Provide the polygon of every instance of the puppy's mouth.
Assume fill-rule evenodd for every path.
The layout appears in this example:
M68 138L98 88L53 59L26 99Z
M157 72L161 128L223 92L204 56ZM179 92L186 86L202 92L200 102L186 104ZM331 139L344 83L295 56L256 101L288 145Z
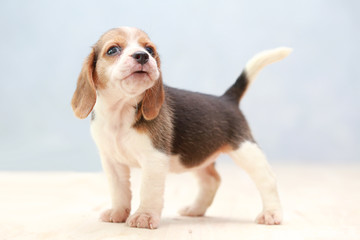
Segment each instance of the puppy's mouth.
M136 71L132 73L134 74L147 74L148 72L141 70L140 71Z

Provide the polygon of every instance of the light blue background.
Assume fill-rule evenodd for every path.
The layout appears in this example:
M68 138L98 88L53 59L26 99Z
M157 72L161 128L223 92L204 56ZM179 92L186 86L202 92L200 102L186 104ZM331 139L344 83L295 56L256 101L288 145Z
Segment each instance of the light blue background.
M161 55L164 80L168 85L206 93L221 94L234 82L248 59L261 50L282 46L294 47L294 52L288 58L263 70L249 90L241 103L241 107L248 119L255 137L273 163L292 163L297 162L326 164L359 162L360 150L360 115L359 111L360 75L359 59L360 53L360 1L305 0L301 1L195 1L191 0L179 1L8 1L0 2L0 166L0 170L69 170L92 171L101 169L99 157L89 131L89 120L78 120L73 116L70 103L83 60L100 35L108 29L122 25L135 26L145 30L156 44Z

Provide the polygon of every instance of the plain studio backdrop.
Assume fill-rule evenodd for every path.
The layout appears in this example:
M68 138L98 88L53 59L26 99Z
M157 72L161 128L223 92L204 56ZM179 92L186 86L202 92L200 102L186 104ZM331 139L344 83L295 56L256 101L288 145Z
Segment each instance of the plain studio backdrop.
M74 117L70 104L71 99L82 64L91 47L106 30L119 26L133 26L143 29L155 43L161 56L164 81L171 86L196 91L220 95L235 81L248 59L260 51L281 46L293 47L294 51L287 59L264 68L247 92L240 105L251 126L254 136L267 155L271 163L304 163L337 164L359 162L360 150L360 78L359 58L360 54L360 5L358 0L340 1L317 0L291 1L139 1L11 1L0 1L0 81L0 170L58 170L99 171L101 167L98 153L89 132L89 119L79 120ZM229 160L222 156L223 161Z

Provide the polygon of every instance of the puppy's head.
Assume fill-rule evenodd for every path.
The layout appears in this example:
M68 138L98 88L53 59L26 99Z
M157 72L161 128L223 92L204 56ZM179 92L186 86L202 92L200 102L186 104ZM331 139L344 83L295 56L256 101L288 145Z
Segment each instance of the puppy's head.
M105 95L116 100L137 99L142 99L141 112L146 120L152 120L157 116L164 100L164 92L161 75L160 66L160 60L155 46L150 40L146 33L136 28L122 27L108 31L104 34L93 47L89 55L86 59L78 79L77 86L72 101L72 107L76 116L82 119L87 117L92 110L96 101L97 95Z

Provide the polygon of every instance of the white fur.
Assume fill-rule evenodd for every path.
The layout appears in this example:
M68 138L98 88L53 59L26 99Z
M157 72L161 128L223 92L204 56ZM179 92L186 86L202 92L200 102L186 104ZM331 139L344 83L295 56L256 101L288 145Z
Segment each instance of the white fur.
M149 136L136 130L132 127L135 122L136 110L136 104L142 99L144 91L152 86L159 77L159 71L155 60L151 55L147 64L140 66L131 55L138 51L145 51L133 36L135 29L128 28L128 34L127 45L116 62L108 68L106 73L109 80L106 88L98 90L96 103L94 107L95 115L95 120L92 121L91 128L92 135L99 150L103 167L109 182L113 208L103 213L102 217L103 221L123 221L127 218L127 223L133 227L141 227L154 228L158 226L163 205L163 196L165 179L169 166L169 157L157 150L153 145ZM141 200L137 212L128 218L127 217L130 211L131 196L129 178L129 167L142 167ZM147 74L130 74L140 70L147 71Z
M257 54L247 62L245 69L249 82L248 87L256 77L256 76L260 71L263 68L267 65L281 60L287 56L292 52L292 48L283 47L279 47L279 48L263 51Z
M101 104L103 96L99 96L95 108L96 116L91 125L91 131L100 153L104 170L108 178L112 200L112 211L121 213L130 208L131 196L129 180L129 167L142 167L141 199L139 208L135 214L127 219L130 226L136 226L144 223L140 222L142 214L152 216L152 228L158 226L163 205L163 197L165 178L168 171L169 163L169 157L154 148L150 138L145 134L138 132L131 127L135 119L135 108L127 102L118 102L110 109ZM121 218L119 216L114 217Z
M259 147L255 143L249 142L243 142L237 150L228 153L237 164L241 167L247 172L254 182L258 189L260 193L263 205L263 209L262 213L258 216L256 222L264 224L280 224L282 220L282 211L280 202L277 190L276 179L269 165L265 156Z

